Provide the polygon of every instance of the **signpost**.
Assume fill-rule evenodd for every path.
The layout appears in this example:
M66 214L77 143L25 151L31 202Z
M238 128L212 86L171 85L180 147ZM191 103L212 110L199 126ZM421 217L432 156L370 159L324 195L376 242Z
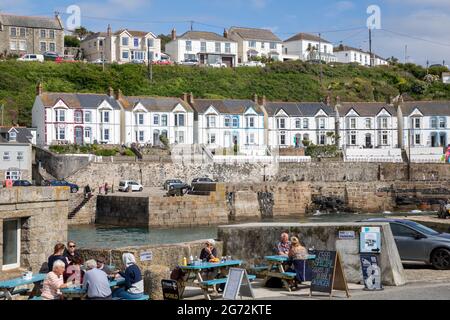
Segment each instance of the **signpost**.
M178 286L178 282L175 280L162 280L161 283L162 284L163 296L164 300L180 300L180 296Z
M147 252L141 252L140 255L140 261L143 262L148 261L152 261L153 259L153 255L151 251Z
M310 298L314 292L328 293L331 299L334 290L345 291L347 298L350 296L340 256L336 251L317 251L312 272L312 278L310 290Z
M224 300L237 300L238 296L242 297L248 297L253 299L255 298L251 284L245 269L231 268L229 272L228 279L224 290L223 297Z
M365 288L365 290L374 291L383 290L381 282L381 270L378 264L378 254L365 254L361 253L360 258L363 276Z

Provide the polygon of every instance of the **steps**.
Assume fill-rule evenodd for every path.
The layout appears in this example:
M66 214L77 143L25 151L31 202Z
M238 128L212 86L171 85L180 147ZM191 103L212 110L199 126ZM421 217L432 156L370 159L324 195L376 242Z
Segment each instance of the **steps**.
M69 213L68 218L70 220L74 219L78 212L79 213L83 207L93 198L91 197L87 198L84 198L82 202L73 210Z

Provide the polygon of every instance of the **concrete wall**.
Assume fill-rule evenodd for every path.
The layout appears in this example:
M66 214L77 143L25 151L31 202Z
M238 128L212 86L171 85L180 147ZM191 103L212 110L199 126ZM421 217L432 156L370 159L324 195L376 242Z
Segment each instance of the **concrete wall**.
M67 226L68 204L69 191L68 188L58 187L29 187L23 188L0 189L0 266L2 265L3 243L3 221L6 219L20 219L22 229L21 244L21 267L32 268L33 272L38 272L42 264L47 261L48 256L52 254L54 245L58 242L67 242Z
M288 232L292 236L298 236L307 248L314 246L318 250L327 250L338 251L342 258L347 281L351 283L360 283L362 279L362 273L359 258L359 233L362 226L368 226L368 224L349 223L343 224L280 224L276 223L266 224L247 224L235 226L223 226L219 228L218 237L223 243L224 255L231 255L244 260L247 265L264 262L263 256L274 255L274 248L282 232ZM402 285L406 282L402 264L389 225L385 223L374 223L369 226L380 226L382 231L381 238L381 251L379 263L382 271L382 281L384 285ZM339 240L338 231L355 231L357 236L355 240Z

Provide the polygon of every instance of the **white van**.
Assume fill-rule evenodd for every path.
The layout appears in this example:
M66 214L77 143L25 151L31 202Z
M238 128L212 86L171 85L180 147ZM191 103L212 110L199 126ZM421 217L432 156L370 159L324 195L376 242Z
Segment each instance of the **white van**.
M129 192L128 191L130 188L132 192L136 191L141 192L143 191L143 186L135 181L129 181L125 180L127 181L120 181L119 186L119 191L125 192Z
M31 61L44 62L44 56L41 54L25 54L25 55L17 59L17 61Z

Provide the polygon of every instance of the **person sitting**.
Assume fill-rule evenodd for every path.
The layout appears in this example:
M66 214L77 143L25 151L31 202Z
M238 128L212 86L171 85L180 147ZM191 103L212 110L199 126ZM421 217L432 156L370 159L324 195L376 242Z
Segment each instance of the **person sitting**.
M83 264L83 260L80 255L76 249L76 243L73 241L69 241L67 244L67 249L65 250L64 255L67 259L69 263L71 263L75 257L81 259L81 264Z
M290 240L289 242L289 237L288 233L282 233L280 239L280 243L279 241L276 247L276 249L277 255L282 256L288 256L291 245Z
M307 249L302 245L297 237L291 237L291 247L288 256L292 261L293 265L296 275L296 280L301 283L309 279L308 273L310 268L307 268L306 260L308 253Z
M122 260L125 267L125 272L119 272L119 275L125 278L125 287L117 289L113 293L113 298L120 298L128 300L138 299L142 297L144 290L144 282L142 276L141 271L137 265L134 255L130 253L124 253L122 256Z
M202 250L200 254L200 260L208 262L218 257L217 253L217 249L215 247L215 240L211 239L205 242L205 246Z
M91 300L112 300L112 293L108 279L106 273L97 268L98 261L94 260L88 260L86 263L87 271L85 274L83 281L83 289L87 291L87 298Z
M62 299L62 295L60 289L69 287L64 283L63 274L65 270L65 263L61 260L55 260L52 264L52 270L47 274L46 278L43 283L42 293L41 295L44 300L55 300Z
M83 278L85 273L81 268L83 262L80 256L74 256L68 267L66 269L63 276L65 282L71 282L77 285L79 285L83 282Z
M87 184L84 189L84 195L85 199L87 199L91 198L92 194L92 191L90 186L88 185L90 184Z
M61 243L57 243L54 248L54 252L48 259L48 270L49 272L53 270L53 264L56 262L54 261L60 260L64 262L65 266L66 267L67 267L69 262L68 261L66 257L64 255L65 245Z
M102 271L108 275L109 275L113 274L113 270L112 270L105 264L105 260L107 260L103 257L100 257L96 260L97 264L97 269L101 270Z

